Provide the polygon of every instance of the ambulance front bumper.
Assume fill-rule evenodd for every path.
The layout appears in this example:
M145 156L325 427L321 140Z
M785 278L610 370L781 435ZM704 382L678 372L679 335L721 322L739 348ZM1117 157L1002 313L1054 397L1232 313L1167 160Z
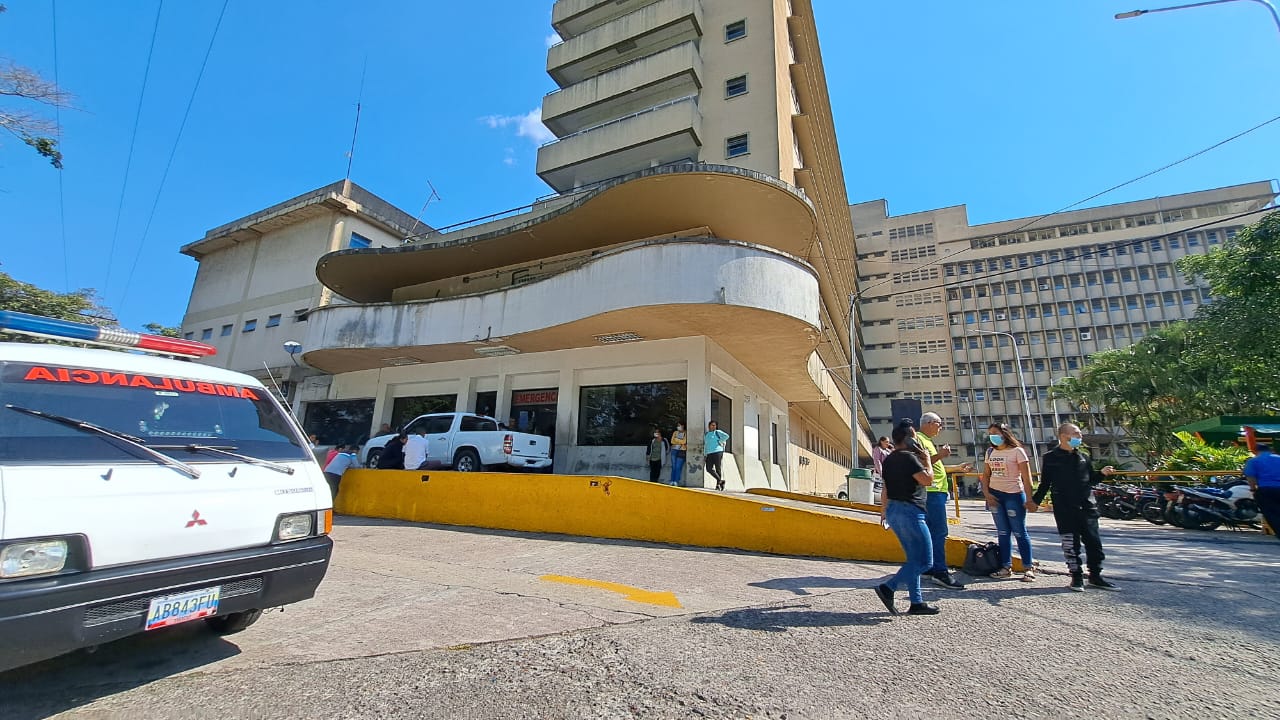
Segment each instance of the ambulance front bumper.
M84 648L143 632L151 599L218 586L222 588L216 615L280 606L312 598L328 567L333 541L326 535L284 544L128 565L45 578L0 582L0 672Z

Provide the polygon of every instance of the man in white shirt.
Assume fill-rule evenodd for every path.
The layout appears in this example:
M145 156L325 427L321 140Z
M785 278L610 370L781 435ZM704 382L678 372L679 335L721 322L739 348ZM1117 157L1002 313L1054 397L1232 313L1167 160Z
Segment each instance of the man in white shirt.
M420 469L426 464L428 452L428 442L424 428L420 428L408 435L404 448L404 469L409 470L415 470Z

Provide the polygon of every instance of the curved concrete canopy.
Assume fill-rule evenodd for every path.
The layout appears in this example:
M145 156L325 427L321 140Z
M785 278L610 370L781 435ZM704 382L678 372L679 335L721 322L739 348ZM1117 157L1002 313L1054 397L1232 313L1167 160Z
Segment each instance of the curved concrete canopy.
M769 176L735 167L695 164L654 168L610 181L553 210L493 231L432 243L413 244L392 248L348 249L327 254L318 261L316 275L321 282L342 296L364 303L389 301L397 288L678 232L708 226L714 235L772 248L803 257L816 236L816 218L811 204L799 190Z
M819 301L816 274L806 263L768 248L727 241L671 240L638 243L607 251L585 264L533 283L493 292L455 298L414 302L327 306L314 311L309 318L305 362L332 374L415 362L426 363L480 358L486 349L501 345L526 354L603 345L596 336L631 332L645 340L703 336L713 339L775 390L794 400L821 399L821 394L809 374L808 359L819 340Z

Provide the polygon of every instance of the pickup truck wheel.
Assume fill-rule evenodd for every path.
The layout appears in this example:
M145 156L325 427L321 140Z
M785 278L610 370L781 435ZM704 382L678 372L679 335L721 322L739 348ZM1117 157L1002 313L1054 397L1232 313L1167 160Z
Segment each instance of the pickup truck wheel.
M376 468L381 455L383 452L383 448L374 448L369 451L365 464L365 468Z
M244 630L256 622L262 616L262 610L256 609L225 615L206 618L205 622L212 631L221 635L233 634Z
M465 448L458 451L454 459L454 470L460 472L477 472L483 469L479 456L475 450L469 448Z

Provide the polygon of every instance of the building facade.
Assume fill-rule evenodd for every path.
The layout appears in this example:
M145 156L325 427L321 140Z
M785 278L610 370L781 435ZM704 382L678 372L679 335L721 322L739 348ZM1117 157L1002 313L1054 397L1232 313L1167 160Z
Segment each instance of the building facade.
M284 396L290 400L299 381L316 373L294 363L283 343L303 341L308 315L317 307L343 301L316 280L315 264L323 254L345 248L398 246L405 234L427 230L411 217L350 181L338 181L208 231L203 238L180 249L199 263L190 299L181 326L184 337L214 345L219 353L202 362L253 375L269 385L279 383Z
M339 406L394 425L429 407L483 412L553 438L555 471L648 477L644 448L655 426L667 435L682 421L692 435L684 485L706 486L702 433L712 419L732 435L723 470L728 487L770 486L833 494L847 471L851 447L849 298L854 291L853 232L814 22L809 0L557 0L552 24L564 41L548 49L547 71L561 88L544 98L543 120L558 138L538 150L537 174L558 192L511 215L411 237L399 247L339 249L322 257L315 272L323 285L350 303L322 305L309 315L303 360L328 375L307 380L300 392L305 411ZM870 446L864 434L857 445L864 459Z
M974 460L982 450L988 422L1007 422L1022 439L1034 438L1043 450L1056 442L1054 429L1060 420L1075 415L1065 403L1051 400L1051 385L1081 369L1092 352L1128 346L1156 328L1191 317L1208 296L1206 286L1188 283L1173 265L1181 256L1215 249L1260 216L1230 219L1234 215L1274 205L1278 190L1272 181L1235 186L1056 214L1046 218L1024 218L970 226L965 205L891 217L883 200L852 205L851 213L858 230L858 263L864 291L861 316L867 359L867 407L873 428L884 434L891 426L893 400L914 399L945 418L941 440L963 450L959 459ZM1132 456L1121 429L1107 427L1104 416L1088 418L1094 433L1086 439L1105 454Z

